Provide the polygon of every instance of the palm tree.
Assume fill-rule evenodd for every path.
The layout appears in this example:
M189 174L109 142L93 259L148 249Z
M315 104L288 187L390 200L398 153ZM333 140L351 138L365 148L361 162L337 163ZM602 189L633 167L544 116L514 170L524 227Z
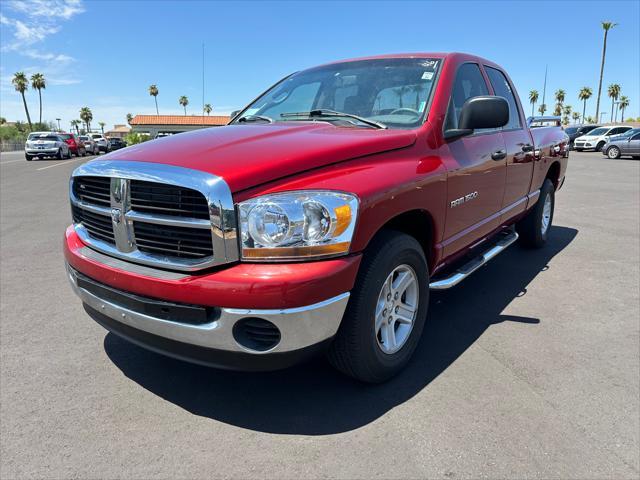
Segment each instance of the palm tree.
M98 123L101 128L101 131L104 136L104 126L107 124L104 122L100 122Z
M184 109L184 114L186 117L186 106L188 105L189 101L187 97L187 96L182 95L179 99L179 103Z
M70 122L70 123L73 129L74 126L76 130L76 132L79 136L80 133L79 130L79 126L81 123L81 121L79 120L75 120L75 119Z
M579 100L583 101L583 111L582 115L583 123L586 119L585 114L586 106L586 102L592 95L592 89L589 87L584 87L580 89L579 94L578 96Z
M159 113L157 101L157 96L159 92L158 87L154 84L153 84L149 86L148 91L150 95L154 97L157 115L159 115Z
M563 105L560 103L556 103L553 114L556 116L560 116L562 113L563 109Z
M610 29L614 28L618 24L611 22L605 21L600 23L604 31L603 46L601 62L600 74L598 90L597 98L596 111L595 117L599 120L599 110L601 94L602 84L604 69L606 53L607 36Z
M538 91L534 89L529 92L529 100L532 105L532 112L531 116L534 116L535 106L536 102L538 101L539 95Z
M12 80L15 90L21 94L29 126L30 130L32 129L32 124L26 101L25 95L25 91L28 90L29 84L26 76L24 72L16 72Z
M574 125L575 123L576 125L581 117L581 116L578 112L573 112L572 117L574 121Z
M85 123L88 133L90 130L90 123L93 118L92 112L91 111L89 107L82 107L80 110L80 116L81 120Z
M622 95L620 98L619 103L619 107L621 111L621 122L624 122L624 113L625 109L629 106L629 98L626 96Z
M42 101L41 90L46 88L46 81L44 75L40 73L36 73L31 76L31 85L34 90L38 90L39 98L39 123L42 123Z
M206 114L209 115L213 109L211 105L207 103L207 104L204 105L204 109L203 109Z
M619 84L610 84L608 88L608 92L607 93L608 95L612 100L611 114L610 118L612 122L615 122L614 113L615 101L619 98L621 90L621 88Z
M127 123L130 125L132 120L133 120L133 115L131 113L127 113L126 116Z
M558 104L563 104L565 100L566 92L562 89L558 89L555 93L555 98Z
M541 115L544 115L545 111L546 113L547 107L544 103L539 106L538 110Z
M415 110L420 110L420 94L427 89L425 87L422 83L419 83L411 87L411 91L413 91L416 95L415 106Z

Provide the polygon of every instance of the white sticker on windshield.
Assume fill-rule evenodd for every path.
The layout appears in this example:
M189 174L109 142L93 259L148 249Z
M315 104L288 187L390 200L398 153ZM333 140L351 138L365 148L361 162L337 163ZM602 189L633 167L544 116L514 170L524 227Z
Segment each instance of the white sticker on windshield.
M431 80L435 72L425 71L422 76L422 79L425 80Z

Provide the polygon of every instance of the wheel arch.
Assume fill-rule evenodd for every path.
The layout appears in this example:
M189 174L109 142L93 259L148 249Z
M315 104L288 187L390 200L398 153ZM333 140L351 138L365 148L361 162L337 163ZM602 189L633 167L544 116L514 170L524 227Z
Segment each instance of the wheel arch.
M560 161L554 161L550 166L544 179L550 179L554 185L556 190L558 189L561 169Z
M435 251L436 239L434 238L435 232L435 225L433 217L428 211L421 209L415 209L400 213L389 219L376 230L367 243L367 247L370 245L372 240L382 231L392 230L401 232L411 236L417 240L423 249L429 268L433 267L435 259Z

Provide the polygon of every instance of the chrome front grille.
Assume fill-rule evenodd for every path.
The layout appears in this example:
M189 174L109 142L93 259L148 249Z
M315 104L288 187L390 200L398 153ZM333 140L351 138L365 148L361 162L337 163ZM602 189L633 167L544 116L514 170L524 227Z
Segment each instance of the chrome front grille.
M108 254L138 263L179 270L193 271L238 260L235 211L230 191L223 179L206 173L179 167L142 162L96 160L80 167L72 174L70 190L74 227L81 239L91 247Z

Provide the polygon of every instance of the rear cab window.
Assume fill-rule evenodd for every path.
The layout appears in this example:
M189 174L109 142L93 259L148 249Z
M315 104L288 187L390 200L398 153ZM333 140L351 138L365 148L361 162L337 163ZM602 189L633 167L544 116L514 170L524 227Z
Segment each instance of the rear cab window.
M521 129L522 127L520 115L515 97L512 89L505 75L499 70L491 67L485 66L485 70L496 95L506 99L509 105L509 122L501 129L506 130Z

